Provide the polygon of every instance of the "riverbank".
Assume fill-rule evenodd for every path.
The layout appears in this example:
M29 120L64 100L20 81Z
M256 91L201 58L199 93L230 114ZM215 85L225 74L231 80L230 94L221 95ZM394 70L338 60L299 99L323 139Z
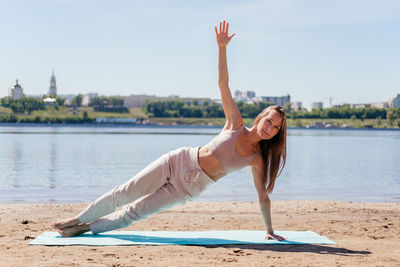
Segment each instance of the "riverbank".
M363 128L368 129L400 129L400 123L392 123L388 120L374 119L366 119L362 120L358 119L292 119L288 118L287 121L287 126L291 128L303 128L326 129L342 129L346 128L357 129ZM147 121L150 123L161 125L184 125L217 126L222 126L226 123L224 118L149 118ZM244 123L249 126L254 123L254 119L245 118Z
M226 120L222 118L215 118L211 119L199 118L150 118L152 119L143 120L136 123L105 123L83 122L59 122L54 123L37 121L39 122L0 122L0 126L41 127L41 126L48 127L60 127L64 126L71 127L149 127L188 127L211 128L219 128L223 126ZM385 122L386 123L379 123L375 120L366 120L362 121L339 119L332 120L316 119L287 119L287 127L294 129L369 129L392 130L400 130L400 128ZM245 124L250 128L253 123L253 119L244 119Z
M49 226L54 218L61 218L76 215L86 204L0 204L0 220L2 224L0 231L0 252L2 256L0 263L5 266L57 266L61 265L98 266L199 266L207 265L216 266L369 266L398 266L400 262L400 224L400 203L358 203L331 201L274 201L272 207L274 228L278 230L311 230L326 236L337 243L337 245L235 245L213 246L142 246L97 247L81 246L60 247L28 246L31 240L44 231L53 231ZM264 228L257 202L189 202L182 206L177 206L172 209L155 215L132 225L125 230L175 230L179 231L252 229L263 230Z
M92 107L82 107L78 108L64 107L48 107L44 110L38 110L34 111L30 114L15 114L8 108L0 107L0 123L9 123L52 124L50 125L58 124L77 125L75 124L98 125L95 119L102 118L112 118L125 120L130 119L135 119L138 121L134 124L130 123L121 123L115 125L166 125L175 126L179 125L202 126L223 126L225 122L225 118L164 118L150 117L140 108L130 108L128 113L121 113L99 112L94 111ZM383 119L320 119L288 118L287 123L288 127L295 128L363 128L386 129L400 129L400 119L393 120ZM244 118L245 125L253 125L254 119Z

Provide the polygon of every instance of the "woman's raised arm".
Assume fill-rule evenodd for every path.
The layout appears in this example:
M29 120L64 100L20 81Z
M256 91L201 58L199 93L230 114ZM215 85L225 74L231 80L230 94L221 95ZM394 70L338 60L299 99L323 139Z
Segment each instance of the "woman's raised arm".
M230 35L229 37L228 33L229 23L221 22L219 26L219 32L216 26L215 28L217 43L219 48L218 67L218 82L221 94L222 104L226 119L226 123L224 129L235 129L239 127L243 124L243 120L239 110L233 100L229 86L229 78L227 65L227 61L226 48L228 44L232 38L235 34Z

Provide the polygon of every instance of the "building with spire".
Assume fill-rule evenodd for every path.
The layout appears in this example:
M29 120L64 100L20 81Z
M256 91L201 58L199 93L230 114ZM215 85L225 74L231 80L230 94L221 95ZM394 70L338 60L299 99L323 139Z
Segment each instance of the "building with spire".
M56 97L57 95L56 79L54 73L54 72L53 70L50 82L50 85L48 93L49 96Z
M24 97L23 90L23 89L19 83L18 84L18 79L17 79L15 84L11 87L11 97L16 100Z

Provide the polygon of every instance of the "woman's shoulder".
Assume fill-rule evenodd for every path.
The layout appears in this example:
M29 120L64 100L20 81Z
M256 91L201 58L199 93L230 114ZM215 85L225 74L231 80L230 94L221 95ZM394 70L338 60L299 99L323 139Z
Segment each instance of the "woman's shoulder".
M221 132L228 132L239 131L246 127L244 126L243 122L239 123L241 122L232 123L228 121L227 120Z

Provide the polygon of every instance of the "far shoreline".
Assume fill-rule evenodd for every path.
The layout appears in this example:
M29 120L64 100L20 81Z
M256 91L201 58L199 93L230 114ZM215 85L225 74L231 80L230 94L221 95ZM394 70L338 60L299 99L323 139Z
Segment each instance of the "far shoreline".
M73 127L80 128L78 127L97 128L169 128L167 129L176 128L187 128L210 129L220 129L224 125L210 125L188 124L159 124L155 123L143 124L113 124L85 123L18 123L0 123L0 127L61 127ZM287 129L304 130L339 130L337 131L345 130L376 131L400 131L400 128L372 128L366 127L362 128L356 127L298 127L288 126ZM252 125L246 124L247 128Z

